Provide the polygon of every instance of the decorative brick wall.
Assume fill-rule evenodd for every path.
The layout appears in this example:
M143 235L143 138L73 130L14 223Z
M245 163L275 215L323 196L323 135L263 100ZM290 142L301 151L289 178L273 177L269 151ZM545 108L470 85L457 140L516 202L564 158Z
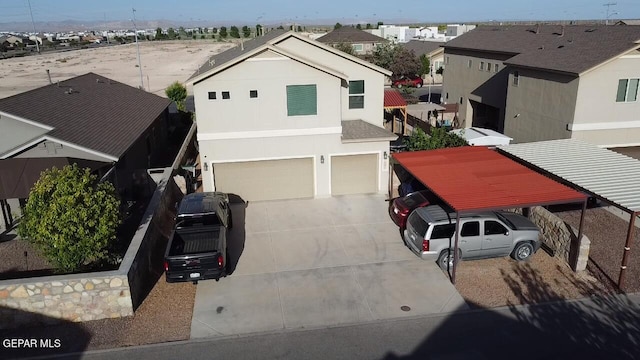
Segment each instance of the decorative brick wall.
M74 321L85 321L119 317L132 316L135 310L145 298L151 288L162 274L162 259L172 224L175 205L183 196L173 180L171 167L162 170L162 175L141 223L118 269L111 271L5 280L0 281L0 329L13 328L21 325L54 322L58 319Z
M579 242L577 239L578 230L571 227L558 217L544 208L539 206L532 207L529 217L541 230L541 239L545 245L554 251L554 255L566 261L574 271L582 271L586 269L589 254L590 244L590 240L583 234ZM521 214L521 209L512 210Z

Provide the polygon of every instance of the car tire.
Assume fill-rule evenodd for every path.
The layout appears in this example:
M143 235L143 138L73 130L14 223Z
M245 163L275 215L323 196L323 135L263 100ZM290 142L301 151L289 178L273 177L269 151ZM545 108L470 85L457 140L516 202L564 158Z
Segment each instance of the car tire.
M397 88L400 89L404 86L401 84L397 84Z
M418 88L420 88L424 85L421 83L417 83L416 86Z
M521 242L516 245L511 254L511 256L514 260L521 261L525 261L529 259L533 254L534 253L534 249L533 245L529 242L524 241L526 242Z
M445 270L452 269L454 260L453 259L454 254L452 249L447 249L449 250L443 250L440 254L437 260L437 265L443 270Z

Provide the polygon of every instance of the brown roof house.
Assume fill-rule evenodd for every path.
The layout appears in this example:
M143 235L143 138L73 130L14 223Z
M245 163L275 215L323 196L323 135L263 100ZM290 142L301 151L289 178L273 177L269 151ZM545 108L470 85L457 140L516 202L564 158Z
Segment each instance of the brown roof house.
M430 65L430 73L425 75L427 82L438 83L442 83L442 76L440 73L443 71L437 71L441 68L444 68L444 42L421 40L412 40L406 43L401 43L401 46L409 50L413 50L416 56L421 57L419 56L425 55L429 59Z
M607 147L640 146L640 99L638 91L640 75L640 26L568 25L513 25L509 26L481 26L444 44L445 63L443 101L460 104L460 123L466 127L487 127L501 132L519 142L572 138Z
M334 47L340 44L348 44L352 46L355 54L358 55L371 54L378 45L383 43L387 43L388 40L359 29L349 26L343 26L324 35L316 40L320 42Z
M0 100L0 181L0 200L28 197L29 189L39 177L40 172L50 167L76 163L81 166L91 168L101 177L113 168L118 188L125 199L131 195L133 174L147 169L157 161L166 143L169 100L93 73L89 73L63 81L54 83Z

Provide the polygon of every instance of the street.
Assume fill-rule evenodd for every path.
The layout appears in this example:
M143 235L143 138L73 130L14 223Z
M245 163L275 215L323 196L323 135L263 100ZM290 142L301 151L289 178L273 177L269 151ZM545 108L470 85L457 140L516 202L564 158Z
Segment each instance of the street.
M441 103L442 84L429 85L426 83L420 88L415 88L413 95L419 98L420 102L424 102Z
M57 359L89 359L93 360L130 358L155 360L183 358L196 359L424 359L514 359L563 359L572 358L595 359L635 359L640 352L640 294L626 296L598 297L576 301L566 301L530 306L515 306L490 310L481 309L463 313L374 322L360 325L297 331L284 331L212 340L205 339L62 356Z

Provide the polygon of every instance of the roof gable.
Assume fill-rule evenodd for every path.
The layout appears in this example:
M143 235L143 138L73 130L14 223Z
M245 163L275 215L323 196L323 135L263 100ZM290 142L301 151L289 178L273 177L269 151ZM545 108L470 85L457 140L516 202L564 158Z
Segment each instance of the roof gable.
M575 74L580 74L630 50L640 47L640 26L568 25L513 25L511 26L480 26L446 43L444 49L462 49L513 54L514 56L506 61L505 64Z
M345 43L386 43L388 40L365 31L349 26L342 26L318 38L317 41L328 44Z
M57 83L49 85L9 97L0 100L0 111L52 128L46 136L118 158L119 158L133 145L142 134L169 105L170 100L104 77L92 72Z
M416 56L420 56L424 54L429 55L435 53L444 51L444 42L430 41L414 40L409 41L409 42L401 44L401 46L408 50L413 50Z

